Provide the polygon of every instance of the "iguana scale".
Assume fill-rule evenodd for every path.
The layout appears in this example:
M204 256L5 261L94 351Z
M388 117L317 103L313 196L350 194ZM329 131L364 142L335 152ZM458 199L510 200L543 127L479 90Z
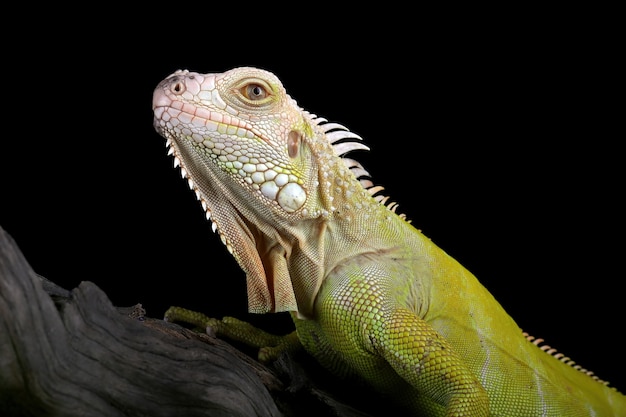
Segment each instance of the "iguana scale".
M154 124L201 203L225 245L246 274L249 311L257 313L291 311L296 331L283 338L260 332L233 318L207 319L181 309L169 309L166 317L206 323L216 332L263 348L259 356L270 360L283 349L301 345L324 366L339 376L357 376L419 416L626 416L626 396L531 342L505 310L472 274L395 211L395 204L387 204L361 164L345 156L348 151L368 148L360 142L361 138L344 127L301 109L272 72L243 66L217 75L178 71L160 82L153 95Z

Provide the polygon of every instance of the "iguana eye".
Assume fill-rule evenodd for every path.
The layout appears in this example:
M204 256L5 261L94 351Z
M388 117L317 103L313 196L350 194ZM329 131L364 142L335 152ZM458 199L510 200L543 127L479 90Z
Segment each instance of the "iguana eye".
M262 100L268 97L269 93L264 86L259 84L253 83L252 84L248 84L244 86L241 90L242 94L248 99L254 101Z

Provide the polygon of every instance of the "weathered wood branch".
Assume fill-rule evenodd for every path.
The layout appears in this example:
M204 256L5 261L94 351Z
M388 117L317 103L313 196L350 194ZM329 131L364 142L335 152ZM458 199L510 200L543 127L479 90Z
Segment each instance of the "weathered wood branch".
M94 283L86 281L70 292L34 273L11 237L0 226L0 416L7 416L198 416L285 416L298 415L367 416L328 395L316 386L293 358L283 358L271 367L266 367L222 340L170 323L144 316L140 305L129 308L116 308Z

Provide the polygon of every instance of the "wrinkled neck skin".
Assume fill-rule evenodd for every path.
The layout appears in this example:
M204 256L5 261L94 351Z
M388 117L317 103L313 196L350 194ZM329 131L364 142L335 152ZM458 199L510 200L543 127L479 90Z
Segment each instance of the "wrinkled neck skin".
M248 229L254 236L257 250L263 263L268 282L273 283L274 303L274 311L295 311L300 319L313 317L314 303L320 288L329 273L349 259L367 253L376 253L381 249L380 242L373 234L363 230L361 226L367 223L375 224L372 218L365 219L362 214L352 213L350 217L336 213L301 219L294 219L288 222L278 218L262 221L248 221ZM259 214L243 208L242 217L252 219ZM367 195L375 210L382 213L386 210ZM285 289L293 294L283 295ZM294 305L288 301L296 301Z
M303 138L298 154L306 160L306 170L309 174L306 186L307 199L301 210L292 214L287 214L275 205L272 210L257 211L258 203L251 209L242 208L242 213L250 220L250 230L257 229L257 247L267 269L274 276L267 282L274 282L275 311L296 311L299 318L312 318L315 300L321 286L329 273L348 259L367 253L377 253L387 248L390 243L387 237L407 232L403 225L408 225L383 205L377 202L361 184L343 160L337 156L322 130L313 123L309 123L302 133ZM282 292L289 287L296 305L285 301L291 299Z
M306 184L307 200L301 210L289 214L276 204L268 204L259 193L238 182L211 162L201 157L185 140L181 143L174 140L175 154L179 156L188 176L192 180L199 199L206 203L223 241L246 274L249 312L258 313L292 311L302 318L312 317L315 298L324 279L324 274L348 257L356 256L360 252L375 250L372 246L372 230L366 232L363 228L375 228L373 220L394 215L371 197L329 145L303 143L300 153L306 156L310 175ZM319 169L320 162L326 165L326 170Z

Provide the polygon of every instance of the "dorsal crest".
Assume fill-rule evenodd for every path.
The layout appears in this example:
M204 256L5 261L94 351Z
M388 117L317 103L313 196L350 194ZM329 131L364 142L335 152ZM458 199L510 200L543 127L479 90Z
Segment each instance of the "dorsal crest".
M591 371L581 366L574 361L569 357L558 351L554 348L549 345L545 344L544 339L535 337L531 335L526 332L522 332L525 339L536 346L543 351L564 363L581 372L587 375L596 381L604 385L609 386L609 382L602 379L597 376ZM617 388L609 387L615 390Z
M370 173L356 160L345 155L351 151L360 150L370 151L369 147L361 142L362 138L343 125L338 123L330 122L326 119L303 110L304 113L308 114L312 121L314 123L322 129L335 152L355 176L363 188L366 189L375 200L400 217L410 223L407 219L405 213L397 213L398 203L390 200L390 197L384 194L384 187L373 182Z

